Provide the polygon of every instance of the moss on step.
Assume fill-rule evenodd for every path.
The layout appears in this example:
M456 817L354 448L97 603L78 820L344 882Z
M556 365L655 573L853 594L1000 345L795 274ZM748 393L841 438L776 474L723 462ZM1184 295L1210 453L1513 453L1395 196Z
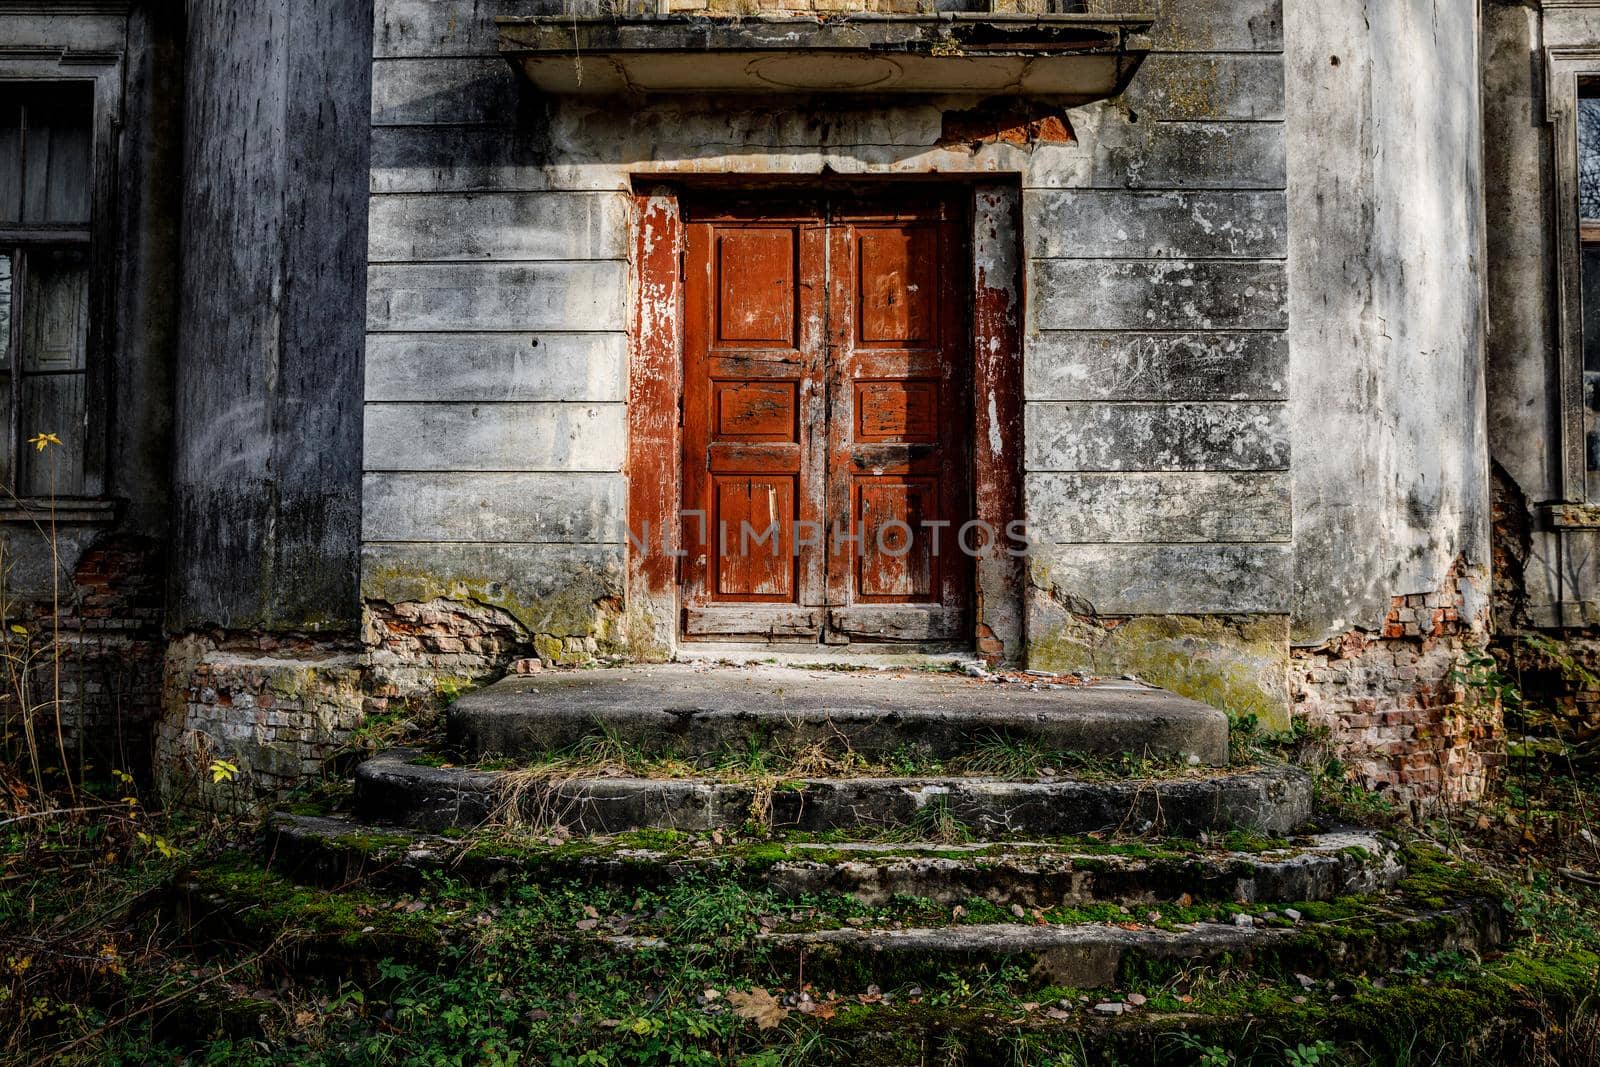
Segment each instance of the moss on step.
M365 992L360 1013L321 1013L311 1030L275 1037L287 1049L353 1048L383 1032L386 1057L423 1056L464 1039L449 1019L471 1020L473 1049L514 1050L523 1062L555 1062L590 1049L610 1062L657 1062L671 1051L709 1050L726 1062L776 1046L790 1061L863 1067L911 1062L1026 1063L1106 1062L1193 1063L1206 1046L1237 1053L1237 1063L1282 1064L1284 1049L1330 1041L1351 1064L1390 1063L1406 1048L1428 1063L1443 1050L1459 1065L1473 1062L1461 1050L1485 1048L1529 1031L1547 1005L1578 1003L1594 986L1595 956L1525 944L1489 961L1419 947L1398 966L1364 973L1355 961L1309 988L1272 966L1130 967L1112 990L1039 989L1023 969L993 960L883 974L839 972L840 985L815 984L810 993L827 1011L805 1015L791 1003L777 1030L761 1032L726 1008L728 992L759 986L782 997L796 992L799 973L763 949L755 934L764 929L925 923L952 919L948 910L908 897L870 908L843 897L785 901L727 878L693 875L656 889L612 891L576 880L515 874L494 891L467 886L444 873L397 899L358 886L333 893L297 885L231 853L196 870L189 895L227 916L225 947L243 930L259 946L287 931L302 945L333 947L317 956L289 951L282 965L312 997L334 998L344 980ZM1493 891L1493 881L1424 844L1406 849L1418 872L1402 894L1293 906L1328 926L1302 929L1302 936L1344 943L1383 938L1385 921L1407 906ZM1284 904L1162 906L1163 922L1276 911L1282 926ZM705 846L698 836L656 833L613 839L606 846L694 851ZM1101 906L1046 912L1049 921L1149 922L1148 915ZM589 939L620 929L662 940L658 948L620 955L600 950ZM790 842L735 842L754 864L808 854ZM976 900L967 904L966 922L1035 922ZM1128 1001L1134 992L1145 1004L1116 1019L1096 1014L1094 1004ZM541 847L574 856L594 842ZM326 974L330 956L344 967L337 977ZM819 981L808 957L806 977Z
M284 938L296 944L334 948L353 956L417 955L435 952L442 946L444 925L437 916L420 909L395 909L391 899L356 889L329 890L299 884L260 866L244 852L229 852L196 869L180 887L191 902L191 910L203 920L259 938Z

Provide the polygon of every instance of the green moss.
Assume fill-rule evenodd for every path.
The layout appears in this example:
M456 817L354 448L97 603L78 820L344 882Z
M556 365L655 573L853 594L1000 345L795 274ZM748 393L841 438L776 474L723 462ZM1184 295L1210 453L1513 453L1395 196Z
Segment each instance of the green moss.
M493 577L467 571L432 570L404 558L393 558L383 561L371 560L362 575L362 597L394 603L444 599L474 603L502 609L531 634L549 638L592 636L612 651L614 642L612 611L602 606L620 598L620 575L614 567L587 565L575 559L564 584L551 591L517 577Z
M1028 663L1035 668L1055 670L1087 669L1101 675L1133 674L1143 680L1240 716L1254 716L1270 730L1283 731L1290 727L1288 693L1283 681L1288 661L1288 621L1286 616L1145 616L1128 619L1110 628L1068 617L1053 626L1043 626L1028 642Z
M197 897L213 904L212 918L230 927L239 927L267 939L282 937L294 942L382 955L410 955L437 950L443 943L443 923L427 911L396 910L390 901L365 892L350 890L331 891L296 884L258 865L243 853L227 853L194 873Z

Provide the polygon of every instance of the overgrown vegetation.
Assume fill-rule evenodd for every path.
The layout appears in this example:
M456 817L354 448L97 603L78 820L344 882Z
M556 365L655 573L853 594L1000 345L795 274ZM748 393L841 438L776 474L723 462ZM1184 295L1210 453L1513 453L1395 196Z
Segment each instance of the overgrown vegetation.
M0 1060L22 1063L438 1064L977 1065L1201 1064L1205 1067L1428 1064L1600 1065L1600 844L1593 819L1600 783L1562 739L1515 749L1501 791L1489 802L1413 827L1348 783L1314 730L1274 739L1239 721L1234 742L1246 761L1292 758L1318 769L1325 817L1383 824L1404 839L1409 874L1397 896L1286 904L1184 899L1012 909L977 897L955 905L902 896L872 906L838 893L786 896L760 877L731 877L783 860L841 861L831 848L860 833L774 839L755 811L743 835L646 832L603 843L511 826L463 839L446 860L402 883L368 874L319 880L266 866L253 824L157 812L126 773L67 776L47 745L7 749L7 811L0 819ZM927 926L1099 924L1126 929L1177 930L1189 922L1236 922L1238 916L1291 937L1294 953L1189 966L1153 958L1125 965L1111 990L1053 987L1015 963L914 958L890 971L862 972L846 958L792 954L772 938L801 930ZM859 773L1000 775L1185 773L1137 761L1078 761L996 734L959 761L936 766L911 749L866 758L834 743L784 751L756 742L702 761L640 751L615 734L598 733L512 776L530 786L564 774L720 774L782 787L797 777ZM1398 941L1394 918L1487 903L1508 931L1505 949L1478 956L1468 942ZM1175 863L1207 847L1255 851L1284 844L1240 834L1208 842L1101 836L1049 843L1080 854ZM648 850L662 862L690 854L716 861L627 887L600 883L564 860L609 850ZM917 824L881 835L926 855L982 862L987 852L945 808L930 802ZM429 712L403 708L368 727L382 745L437 727ZM1476 660L1463 665L1469 687L1489 700L1520 700L1513 684ZM346 787L332 780L306 787L290 809L321 813L343 806ZM407 852L407 838L372 833L347 844L378 859ZM472 875L469 860L519 858L493 878ZM1346 964L1319 968L1303 961L1342 955Z

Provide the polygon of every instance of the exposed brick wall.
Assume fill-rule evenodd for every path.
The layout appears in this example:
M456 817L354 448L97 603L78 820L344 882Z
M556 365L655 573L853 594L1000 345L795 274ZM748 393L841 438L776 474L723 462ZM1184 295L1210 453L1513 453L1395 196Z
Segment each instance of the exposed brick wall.
M371 672L371 695L383 699L431 693L440 680L479 683L501 677L515 660L537 658L545 665L581 665L594 661L603 648L597 637L531 633L509 613L497 607L466 601L440 598L424 602L389 603L370 599L365 606L362 638Z
M358 650L348 644L301 638L188 635L174 640L168 650L165 710L156 733L158 782L165 797L222 810L248 810L277 801L302 780L321 774L328 758L348 743L365 718L364 671ZM234 779L214 783L208 767L215 758L233 763L240 771Z
M372 673L372 692L382 699L430 691L442 678L477 683L501 675L511 661L532 654L532 636L506 611L494 607L441 598L423 602L390 603L368 600L364 611L362 641Z
M152 768L151 734L161 706L164 646L164 558L159 544L147 538L113 534L94 543L74 561L63 560L72 572L61 584L59 609L48 595L6 598L0 625L12 663L29 662L30 702L49 701L55 685L53 642L59 651L62 733L69 765L119 769L144 777ZM6 686L7 717L15 715L16 695ZM53 722L45 733L53 741ZM48 582L48 558L43 573Z
M1456 567L1438 592L1394 597L1381 631L1353 630L1316 648L1295 649L1291 661L1291 688L1297 714L1330 729L1335 749L1359 784L1409 805L1425 806L1440 800L1452 802L1481 797L1501 756L1503 734L1499 708L1478 706L1452 677L1468 649L1482 649L1488 636L1488 603L1483 577Z

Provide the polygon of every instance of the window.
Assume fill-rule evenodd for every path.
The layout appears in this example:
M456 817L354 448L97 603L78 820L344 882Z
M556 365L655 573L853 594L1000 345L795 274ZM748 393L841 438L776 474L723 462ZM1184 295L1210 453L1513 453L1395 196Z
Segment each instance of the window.
M80 495L85 491L93 180L93 86L83 82L0 83L0 478L18 497ZM57 434L63 446L42 452L26 446L26 438L41 432Z

